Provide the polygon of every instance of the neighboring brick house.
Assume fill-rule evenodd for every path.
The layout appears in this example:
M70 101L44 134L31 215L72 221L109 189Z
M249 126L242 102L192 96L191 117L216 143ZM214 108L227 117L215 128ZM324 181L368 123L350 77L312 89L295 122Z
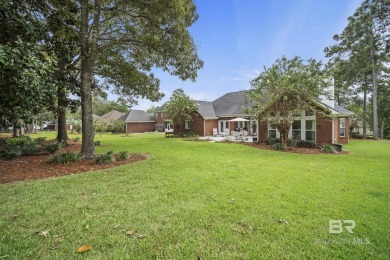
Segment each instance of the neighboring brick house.
M57 131L58 129L58 123L48 123L46 129L47 130L53 131ZM73 125L69 123L66 123L66 130L70 131L71 129L72 131Z
M249 135L256 136L260 142L264 142L268 136L277 138L280 136L277 130L271 128L269 124L263 122L244 113L244 109L250 106L245 99L245 91L234 92L228 93L211 102L207 101L196 101L199 109L191 115L192 120L186 122L184 132L192 132L202 136L212 136L215 128L218 134L229 134L234 130L245 129ZM349 119L354 114L330 100L326 100L322 103L317 101L316 106L321 113L314 111L304 111L297 119L290 130L289 138L298 139L316 142L320 144L325 143L338 143L345 144L349 142ZM127 118L127 123L128 133L145 132L145 129L160 131L171 131L173 125L163 107L156 109L154 114L147 113L136 109L136 116ZM246 118L248 121L235 122L229 121L238 117ZM323 115L328 114L333 117Z
M99 117L99 120L101 120L107 123L112 123L113 121L117 120L122 117L125 113L120 112L116 110L113 110Z
M131 111L125 114L117 120L121 120L125 121L126 127L126 133L139 133L150 132L155 131L155 125L156 123L155 118L153 113L148 113L144 111L140 110L131 110Z

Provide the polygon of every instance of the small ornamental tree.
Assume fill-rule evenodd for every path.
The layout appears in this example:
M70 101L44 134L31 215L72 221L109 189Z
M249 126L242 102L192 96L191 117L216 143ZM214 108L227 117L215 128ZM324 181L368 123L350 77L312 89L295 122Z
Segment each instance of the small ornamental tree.
M165 112L169 113L169 116L173 123L175 133L182 134L184 127L186 121L192 121L191 113L197 110L197 105L195 101L191 100L189 96L185 94L182 89L176 89L173 93L169 101L166 103L164 108Z
M286 146L287 144L289 130L294 121L294 117L301 114L301 112L310 109L315 109L315 105L316 101L320 101L320 96L330 96L325 90L329 83L329 78L322 68L322 63L313 59L309 60L305 63L297 56L290 60L283 56L282 58L277 60L270 68L266 68L258 77L251 81L251 88L246 97L252 106L250 113L256 116L262 121L270 123L272 127L277 129L280 133L282 144Z

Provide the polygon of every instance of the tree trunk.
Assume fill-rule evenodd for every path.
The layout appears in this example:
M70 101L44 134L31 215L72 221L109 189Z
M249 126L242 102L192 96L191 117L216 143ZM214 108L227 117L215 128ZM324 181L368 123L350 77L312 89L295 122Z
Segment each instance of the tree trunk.
M362 120L363 128L363 138L366 139L367 137L367 90L368 89L364 88L363 106L363 116Z
M58 143L62 143L61 142L67 145L67 138L68 140L66 125L66 108L62 106L59 106L58 109L58 124L57 141Z
M65 90L63 87L59 86L57 90L58 100L58 123L57 142L59 143L63 143L67 145L67 139L68 139L66 127L66 97Z
M286 147L287 147L288 135L288 130L287 132L283 131L284 132L280 132L281 143Z
M32 125L30 124L26 124L25 127L25 133L27 134L31 134L32 132Z
M371 56L372 76L372 88L373 94L372 92L373 112L373 139L376 140L379 138L378 123L377 99L377 88L378 90L377 81L377 73L376 68L375 53L374 38L374 34L371 29L370 45L371 49Z
M384 131L385 119L382 119L381 123L380 138L384 139L382 138L384 138Z
M92 109L92 95L93 71L96 58L98 33L100 17L100 5L99 0L95 0L93 11L92 33L90 40L88 32L89 24L89 0L81 0L81 27L80 31L81 51L81 97L82 119L82 139L81 158L92 158L94 154L94 141Z
M14 123L13 128L13 137L18 137L19 135L19 130L17 124L18 123Z
M35 119L33 122L33 128L34 134L37 134L37 123Z

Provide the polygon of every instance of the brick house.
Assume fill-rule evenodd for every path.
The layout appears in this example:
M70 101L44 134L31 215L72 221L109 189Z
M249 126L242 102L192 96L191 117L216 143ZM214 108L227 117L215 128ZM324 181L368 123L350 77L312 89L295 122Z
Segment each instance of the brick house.
M315 102L316 110L307 110L296 116L290 129L288 137L289 139L311 141L320 144L328 143L329 144L348 144L349 140L349 122L350 118L353 114L352 112L338 105L329 106L323 103ZM266 142L267 137L280 138L280 135L278 131L272 127L270 123L264 122L264 120L259 120L259 125L258 140L261 142ZM268 117L269 114L264 114L259 117Z
M231 134L232 131L245 130L249 135L257 137L259 141L264 142L268 136L277 138L281 136L276 129L272 129L270 125L256 118L246 114L243 111L250 106L245 99L245 95L246 91L239 91L225 94L213 101L197 101L198 108L196 112L192 113L192 120L185 123L184 132L191 132L201 136L212 136L216 130L218 135L222 135ZM334 143L347 144L349 141L349 121L353 113L342 107L337 105L331 100L326 100L316 103L317 111L306 111L297 117L293 125L290 130L289 138L316 142L320 144L325 143ZM132 133L151 131L172 131L172 124L167 113L165 113L163 106L155 110L154 114L138 110L133 110L130 114L135 111L133 116L128 116L126 120L127 132ZM235 122L230 120L240 117L247 119L249 121ZM325 116L327 114L331 116Z
M155 131L155 127L156 121L153 113L148 113L144 111L140 110L131 110L131 111L125 114L117 120L121 120L126 122L125 123L126 133L138 133L151 132Z

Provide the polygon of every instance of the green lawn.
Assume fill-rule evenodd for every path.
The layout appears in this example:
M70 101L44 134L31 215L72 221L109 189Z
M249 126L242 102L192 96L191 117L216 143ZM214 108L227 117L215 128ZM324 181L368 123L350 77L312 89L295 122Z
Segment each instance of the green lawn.
M39 258L46 259L65 259L78 258L101 259L198 259L220 259L299 258L390 259L390 141L353 141L344 147L351 153L347 155L305 155L261 150L239 144L184 141L180 139L165 138L161 135L106 135L96 137L103 145L97 148L98 152L127 150L133 153L146 153L151 156L148 160L107 170L57 178L0 185L0 258L11 259ZM329 234L329 220L355 220L356 226L352 233ZM80 256L75 250L84 244L92 245L92 249ZM136 230L135 235L125 235L126 230ZM47 236L38 234L49 229Z

